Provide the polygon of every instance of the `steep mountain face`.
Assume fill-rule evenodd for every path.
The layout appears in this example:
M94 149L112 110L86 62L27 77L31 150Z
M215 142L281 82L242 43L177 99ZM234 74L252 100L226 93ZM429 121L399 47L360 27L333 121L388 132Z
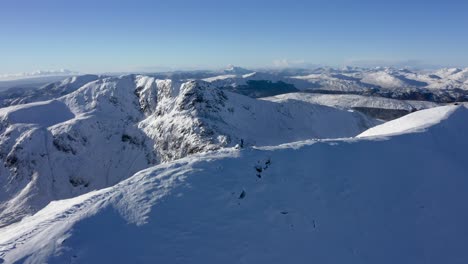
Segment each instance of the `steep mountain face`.
M145 135L135 127L135 123L142 120L144 116L139 109L138 99L134 94L134 76L117 78L101 79L87 84L70 94L55 100L9 107L1 109L0 149L0 159L4 165L0 169L2 194L0 198L2 202L0 212L2 223L13 221L42 207L52 200L66 198L114 184L135 172L155 163L155 158L151 148L145 144Z
M466 176L468 116L468 109L464 106L445 106L413 113L371 132L365 132L363 138L298 142L280 146L241 150L229 149L191 156L147 169L112 187L67 200L54 202L33 216L25 218L22 222L0 229L0 257L6 264L18 261L36 263L133 263L280 263L287 262L300 263L311 260L322 263L461 263L468 259L467 214L466 207L468 180ZM405 128L395 132L394 126L397 122Z
M139 124L143 131L156 142L155 149L163 161L171 160L195 153L240 144L247 146L253 145L257 146L272 145L311 138L349 137L366 128L375 126L378 122L361 114L303 102L295 100L291 100L280 103L255 100L241 95L220 90L205 82L193 81L182 84L178 95L174 96L177 92L169 91L165 93L170 95L161 97L155 113Z
M68 91L72 92L57 99L8 107L0 109L0 160L3 165L0 169L0 185L2 189L0 196L0 225L6 225L38 210L53 200L68 198L94 190L104 188L115 184L148 166L184 157L193 154L237 145L256 146L272 145L311 138L347 137L356 135L379 122L360 114L293 100L281 103L261 101L220 90L203 81L193 81L182 83L170 80L159 80L152 77L128 75L119 77L97 78L76 89L78 78L68 84L46 86L44 98Z

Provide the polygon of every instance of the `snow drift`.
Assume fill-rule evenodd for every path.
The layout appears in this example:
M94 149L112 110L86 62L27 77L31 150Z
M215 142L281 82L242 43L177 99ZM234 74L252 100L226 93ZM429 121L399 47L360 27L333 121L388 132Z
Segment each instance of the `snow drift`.
M424 111L420 111L410 115L405 116L399 119L393 120L367 130L356 137L368 137L387 136L400 134L412 132L421 132L429 128L434 125L442 122L446 119L450 117L453 119L455 118L459 118L458 122L463 122L467 121L464 115L458 114L454 115L453 112L457 111L461 111L459 106L456 105L446 106L442 108L438 107L430 109Z

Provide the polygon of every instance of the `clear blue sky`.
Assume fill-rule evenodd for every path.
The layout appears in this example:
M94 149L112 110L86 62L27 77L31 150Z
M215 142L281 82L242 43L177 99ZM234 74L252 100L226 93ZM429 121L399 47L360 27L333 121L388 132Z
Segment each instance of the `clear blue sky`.
M468 66L468 0L429 1L411 0L306 0L270 1L174 0L113 0L2 0L0 4L0 73L4 73L63 68L85 72L152 70L161 67L187 68L191 67L210 68L233 64L248 67L259 67L314 64L340 65L366 62L393 63L408 61L417 64Z

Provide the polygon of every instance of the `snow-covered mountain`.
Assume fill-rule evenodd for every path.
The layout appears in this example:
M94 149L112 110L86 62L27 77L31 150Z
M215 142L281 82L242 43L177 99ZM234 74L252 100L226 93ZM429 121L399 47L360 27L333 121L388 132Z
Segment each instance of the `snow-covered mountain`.
M435 75L438 76L443 79L445 78L462 82L465 82L468 78L468 68L460 69L462 68L444 68L434 72Z
M0 258L6 263L20 262L33 263L133 263L278 263L285 262L300 263L314 261L320 263L462 263L468 259L467 214L466 207L468 180L466 176L468 116L468 108L452 105L420 111L363 133L360 138L335 140L313 140L268 147L241 149L226 149L215 152L195 155L146 169L112 187L95 191L72 199L53 202L33 216L27 217L22 221L0 229Z
M221 89L257 98L302 91L306 92L328 94L352 94L406 100L421 100L442 103L450 103L460 101L468 101L468 68L464 69L455 68L432 71L418 71L405 69L385 68L381 67L375 68L366 68L352 67L336 68L324 67L315 69L261 70L250 70L235 66L230 66L222 71L183 71L151 74L147 76L159 79L169 79L179 82L186 82L192 80L203 80ZM34 98L44 92L38 92L31 88L17 89L23 87L11 84L13 88L5 92L0 92L0 106L5 106L22 102L24 97ZM60 83L56 84L58 90Z
M94 75L82 75L80 76L75 76L67 78L61 81L50 83L41 87L37 89L32 88L30 89L24 89L12 88L2 92L0 92L0 107L4 107L8 106L48 100L62 96L70 93L76 90L86 84L92 81L96 80L101 77Z
M333 138L354 136L380 122L362 114L296 100L286 100L282 102L259 100L221 90L204 81L179 82L172 80L161 80L147 76L126 75L118 77L83 76L45 87L39 91L37 97L23 99L20 103L38 98L50 100L12 106L0 109L0 161L4 166L0 167L0 187L2 191L0 197L0 225L6 225L38 210L53 200L68 198L94 190L111 186L127 178L137 171L162 162L167 162L200 152L216 150L222 147L275 145L312 138ZM69 93L54 99L50 98Z
M0 110L0 158L4 166L0 167L2 193L0 197L1 203L0 212L2 223L18 220L24 215L34 212L52 200L70 197L95 189L105 187L116 183L131 174L152 164L153 159L151 146L141 145L145 135L135 127L135 122L145 117L139 109L138 100L134 93L135 89L134 77L128 76L114 79L102 79L89 83L72 93L58 99L4 108Z
M300 91L290 82L286 82L284 77L274 74L262 72L250 72L252 73L240 74L225 74L203 79L205 81L210 83L214 86L226 90L256 98Z
M418 110L430 108L438 106L438 104L433 102L425 101L399 100L381 97L376 97L348 94L328 94L306 93L289 93L261 99L265 100L279 102L292 99L317 104L340 108L341 109L351 109L359 111L371 116L384 120L391 120L405 115Z
M368 89L392 89L413 88L442 89L468 89L465 82L467 77L464 74L468 69L459 69L453 70L444 69L436 71L412 71L407 69L379 68L370 69L360 68L354 68L351 72L350 70L324 69L320 69L309 75L301 76L295 76L292 78L309 81L311 88L319 88L323 90L350 91L356 91Z
M289 93L271 97L261 98L264 100L279 102L286 100L298 100L317 104L346 109L362 107L381 109L391 109L404 110L409 112L424 109L436 107L439 105L433 102L423 101L400 100L378 97L373 97L349 94L325 94L303 93Z
M228 74L243 75L248 74L253 72L253 71L240 67L233 65L228 65L228 66L225 70L224 68L224 73Z
M406 69L385 68L383 67L371 68L345 67L340 69L327 67L308 70L268 71L256 71L251 73L241 74L233 72L223 72L203 79L218 87L253 97L264 97L300 91L327 94L353 94L389 98L403 100L421 100L442 103L448 103L460 101L468 101L468 83L467 79L468 69L443 69L435 71L414 71Z

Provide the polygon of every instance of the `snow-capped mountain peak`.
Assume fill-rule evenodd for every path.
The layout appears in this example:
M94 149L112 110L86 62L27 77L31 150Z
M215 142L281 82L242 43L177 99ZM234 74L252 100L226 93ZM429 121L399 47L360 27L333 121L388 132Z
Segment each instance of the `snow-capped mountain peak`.
M248 74L253 72L253 71L240 67L232 65L228 65L227 67L223 72L227 74L243 75Z

